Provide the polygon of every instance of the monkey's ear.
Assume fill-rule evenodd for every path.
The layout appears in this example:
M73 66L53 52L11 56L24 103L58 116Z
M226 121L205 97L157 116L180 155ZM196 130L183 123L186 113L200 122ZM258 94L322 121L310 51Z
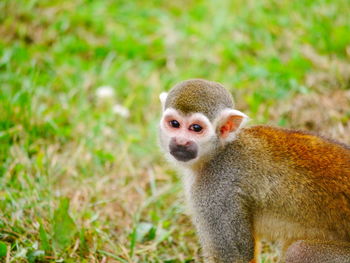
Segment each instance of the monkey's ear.
M168 95L168 93L166 92L162 92L159 96L160 102L161 100L162 108L164 111L166 99Z
M219 136L223 141L232 141L237 133L245 124L249 119L249 117L245 114L237 110L231 109L225 109L220 113L218 118L217 121L216 129Z

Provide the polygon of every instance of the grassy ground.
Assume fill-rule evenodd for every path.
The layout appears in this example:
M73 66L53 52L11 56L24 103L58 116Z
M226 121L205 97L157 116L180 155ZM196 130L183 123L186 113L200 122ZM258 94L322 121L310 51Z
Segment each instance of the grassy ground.
M198 256L198 245L193 228L186 213L178 177L164 162L157 148L156 134L159 111L158 94L181 80L197 77L218 81L230 89L235 96L237 107L253 119L252 123L265 123L314 130L350 143L350 19L350 4L348 0L262 1L245 0L171 1L151 0L147 1L77 0L73 1L21 0L1 0L0 6L0 262L190 262ZM266 246L265 262L274 262L276 252L270 251L273 246ZM111 86L114 93L104 97L99 87Z

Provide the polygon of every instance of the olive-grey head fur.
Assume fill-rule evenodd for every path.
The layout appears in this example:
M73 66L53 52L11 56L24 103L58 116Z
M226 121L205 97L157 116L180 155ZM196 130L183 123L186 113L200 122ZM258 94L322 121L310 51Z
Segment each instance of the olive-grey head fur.
M165 108L173 108L178 110L185 114L193 113L197 112L202 113L211 121L215 118L220 111L226 108L233 108L234 105L232 96L221 84L214 82L201 79L191 79L179 83L172 88L169 93L165 102Z

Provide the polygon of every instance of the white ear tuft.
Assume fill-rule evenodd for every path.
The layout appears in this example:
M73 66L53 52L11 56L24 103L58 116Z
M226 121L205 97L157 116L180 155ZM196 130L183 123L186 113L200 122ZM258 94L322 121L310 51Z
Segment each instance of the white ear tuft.
M245 125L250 119L247 115L240 111L233 109L230 110L230 115L240 116L242 117L241 122L238 128L236 129L240 129L244 127Z
M159 98L161 102L163 110L164 110L166 98L167 98L168 94L167 92L162 92L159 96Z
M227 108L220 112L218 117L217 118L214 123L217 131L221 140L224 142L229 142L234 140L236 136L239 131L246 123L249 119L249 117L245 114L237 110Z

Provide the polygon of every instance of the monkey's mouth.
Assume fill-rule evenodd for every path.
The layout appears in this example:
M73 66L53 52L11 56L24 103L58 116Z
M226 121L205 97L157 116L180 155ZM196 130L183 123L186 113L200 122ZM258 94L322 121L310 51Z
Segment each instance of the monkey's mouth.
M187 150L178 148L176 149L171 149L170 152L171 154L176 160L186 162L191 160L197 157L197 151L195 150Z

